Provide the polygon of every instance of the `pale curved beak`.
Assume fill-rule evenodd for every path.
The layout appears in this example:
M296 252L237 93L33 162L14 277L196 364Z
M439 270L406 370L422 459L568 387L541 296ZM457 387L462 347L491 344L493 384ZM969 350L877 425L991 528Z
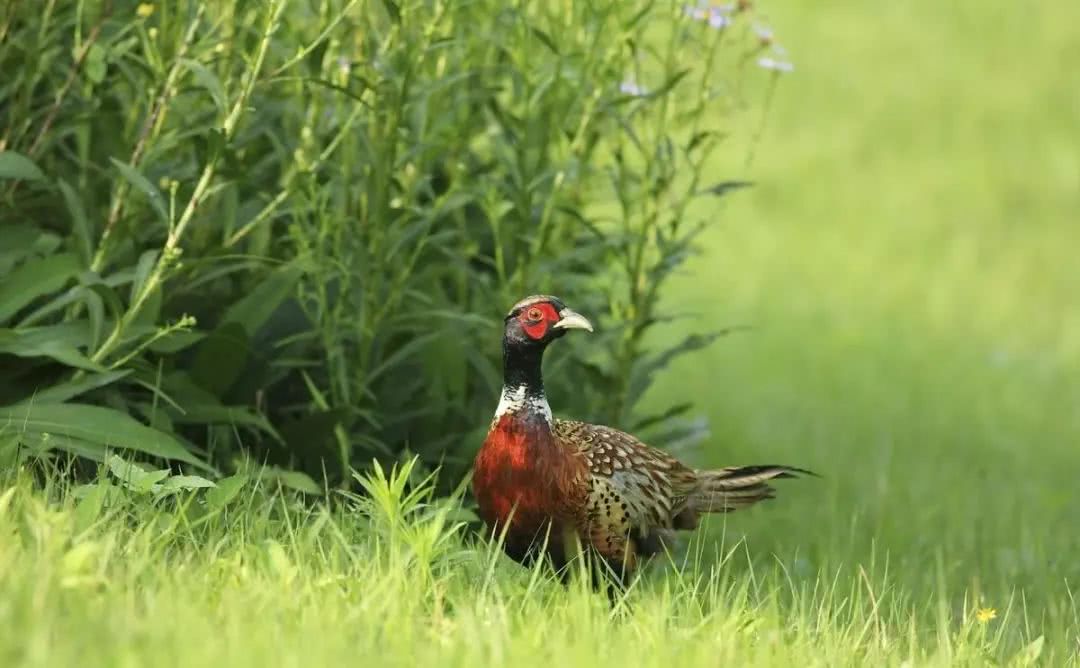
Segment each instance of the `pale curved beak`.
M560 319L552 327L559 329L583 329L592 332L593 328L590 322L582 315L567 308L565 308L559 312Z

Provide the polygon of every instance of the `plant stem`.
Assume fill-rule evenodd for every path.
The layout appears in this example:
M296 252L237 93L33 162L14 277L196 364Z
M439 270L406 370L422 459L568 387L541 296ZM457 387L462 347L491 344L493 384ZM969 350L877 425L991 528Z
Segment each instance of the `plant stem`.
M138 316L148 299L164 280L166 271L178 254L178 246L213 180L220 157L219 153L209 158L180 218L170 231L157 262L129 308L119 320L107 339L91 358L99 364L120 345L127 329ZM227 143L233 138L262 67L273 34L278 26L286 0L274 0L249 75L222 126L223 143Z
M163 117L180 72L183 68L182 62L185 55L194 41L205 8L205 4L200 4L162 85L161 89L144 121L128 164L133 168L137 168L153 130ZM90 267L91 271L101 272L107 258L108 243L122 212L125 199L130 187L127 180L121 180L117 185L108 216L98 247Z

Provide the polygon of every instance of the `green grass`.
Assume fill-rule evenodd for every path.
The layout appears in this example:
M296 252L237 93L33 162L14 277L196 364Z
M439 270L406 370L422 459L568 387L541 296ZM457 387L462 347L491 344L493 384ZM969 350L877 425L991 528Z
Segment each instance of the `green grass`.
M923 664L974 660L996 647L1000 628L977 623L970 608L957 617L941 606L940 627L922 628L918 613L890 596L873 564L859 579L825 578L812 583L780 582L774 572L758 573L743 561L746 547L734 546L722 564L697 550L667 574L640 581L618 609L576 582L566 589L543 570L526 571L506 562L497 551L475 542L455 519L457 502L432 500L422 483L403 493L407 472L367 479L365 495L336 510L306 507L290 495L246 486L232 500L187 498L174 509L155 508L142 494L105 481L75 490L49 484L44 493L25 478L10 481L0 499L0 563L8 576L0 580L3 665L142 665L150 661L172 665L329 665L363 660L385 665L673 665L881 665L905 657ZM942 637L923 637L938 628Z
M715 438L702 455L712 462L774 460L808 466L828 476L820 483L785 486L783 498L765 511L731 518L728 529L745 533L751 550L790 564L801 555L811 581L837 567L850 579L873 555L889 561L888 596L927 601L945 594L956 602L963 592L998 610L1013 605L1005 638L1048 632L1059 662L1077 650L1076 607L1068 590L1080 580L1076 518L1080 431L1080 315L1075 306L1080 273L1074 250L1080 243L1080 154L1076 150L1080 77L1061 66L1080 46L1067 18L1079 16L1073 6L924 2L881 8L838 6L773 7L773 20L800 67L778 91L752 173L759 186L720 211L706 251L677 290L679 306L704 313L709 324L748 323L756 327L677 365L655 389L657 396L695 396L708 410Z
M699 324L755 326L681 361L660 378L649 397L659 405L692 398L709 417L713 438L690 455L697 463L780 462L815 468L824 479L786 483L775 503L711 523L676 568L655 567L630 593L630 611L611 614L602 598L509 565L424 510L305 510L291 496L249 489L224 509L175 511L126 496L100 516L57 485L42 493L23 479L7 479L0 510L0 665L320 665L374 661L382 665L631 665L992 665L1034 658L1049 666L1076 663L1080 611L1070 590L1080 578L1077 473L1080 468L1080 361L1079 162L1080 75L1070 66L1080 54L1073 3L905 3L770 3L771 20L798 67L778 88L749 175L758 185L718 207L704 252L670 296L670 305L704 314ZM746 144L740 143L715 168L720 178L742 176ZM998 618L979 624L974 609L995 607ZM746 140L758 120L748 116L736 137Z

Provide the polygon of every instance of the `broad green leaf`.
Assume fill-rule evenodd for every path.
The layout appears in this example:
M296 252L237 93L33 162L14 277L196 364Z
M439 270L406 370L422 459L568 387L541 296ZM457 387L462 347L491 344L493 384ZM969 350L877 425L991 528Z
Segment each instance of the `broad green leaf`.
M194 60L186 58L183 58L178 61L190 70L197 84L207 90L218 109L219 113L224 113L226 109L226 99L223 87L218 77L211 71L200 63Z
M282 302L290 296L304 272L296 263L290 263L276 269L268 274L265 280L247 295L233 304L225 313L221 323L239 323L250 336L265 323Z
M365 380L370 384L383 373L391 369L397 364L417 353L438 335L437 331L425 334L413 338L389 355L380 361L368 374Z
M87 375L78 380L64 382L40 391L20 403L62 403L95 389L109 385L130 374L131 370L118 370Z
M31 159L19 153L12 151L0 151L0 179L14 179L36 181L45 179L45 175Z
M103 280L97 274L90 272L83 272L80 276L80 282L87 290L91 290L101 297L103 304L108 306L109 310L115 317L119 318L125 313L127 309L114 287Z
M81 498L75 509L75 534L81 533L89 529L100 516L109 497L117 492L117 488L104 479L94 484L87 485L75 490L75 496Z
M464 346L464 356L475 376L484 382L488 394L494 396L501 386L502 380L500 371L489 356L475 346Z
M174 330L157 339L147 347L152 351L164 354L174 354L183 350L203 340L206 336L206 332L187 330Z
M165 375L162 380L162 390L173 398L175 408L182 410L185 405L221 405L214 395L196 383L187 371L175 371Z
M471 509L460 505L455 505L445 509L441 515L444 521L451 523L477 523L482 521L479 515Z
M161 285L160 283L150 291L145 300L143 308L140 310L137 316L132 322L135 324L152 328L153 330L157 330L157 325L161 320L161 307L163 300Z
M75 347L60 337L62 325L50 327L22 330L0 329L0 353L6 353L25 358L48 357L71 367L98 372L105 372L106 368L94 362ZM54 338L43 336L41 330L58 329L58 336Z
M3 234L3 242L0 246L0 283L11 271L14 267L24 259L39 252L40 241L43 237L54 238L58 246L59 240L55 235L48 234L33 225L11 223L6 225Z
M383 0L383 5L391 19L396 23L401 23L401 11L399 5L393 0Z
M80 284L69 289L58 292L50 299L21 319L18 324L21 329L46 321L51 316L62 311L72 304L81 301L85 301L87 307L92 308L108 306L111 313L118 317L126 311L114 288L118 284L116 280L104 279L89 271L84 271L79 276ZM90 336L92 330L88 330L86 335Z
M216 397L222 396L234 383L243 369L249 354L249 344L248 337L243 326L235 322L229 322L218 328L199 344L191 368L191 377L201 387L210 392Z
M195 135L192 139L194 145L196 160L201 163L211 162L222 158L222 175L227 174L231 169L235 169L231 154L226 151L227 143L224 133L220 128L214 127L205 130ZM207 192L207 196L213 195L216 189L212 186Z
M35 404L0 407L0 428L42 434L46 433L67 436L106 446L140 452L154 456L186 462L204 468L208 467L186 449L173 436L143 425L126 414L110 408L81 404Z
M140 402L131 402L130 410L143 418L149 426L165 433L172 433L176 431L176 427L172 420L171 415L160 407L148 402ZM164 395L159 393L158 397L166 401L169 398Z
M158 252L155 248L144 252L138 260L130 289L129 300L134 302L155 265L158 257Z
M178 413L172 416L173 421L179 424L226 424L236 426L245 426L260 430L280 441L281 437L265 417L253 413L244 406L229 406L218 403L206 404L199 404L181 403L183 413Z
M106 461L107 467L112 474L122 479L139 479L147 470L147 469L116 454L111 454Z
M348 416L348 411L342 408L325 410L313 410L308 412L296 421L285 423L280 429L281 437L292 451L310 451L332 441L336 427L347 422Z
M533 35L546 47L554 54L559 55L559 50L554 40L544 31L534 25L530 25L529 28Z
M203 477L190 475L177 475L166 478L161 484L158 493L168 493L189 490L212 488L216 487L215 483Z
M83 266L89 266L92 260L93 236L90 225L80 198L66 181L59 179L58 184L71 220L71 232L76 244L76 248L83 262Z
M105 301L99 291L83 288L80 292L87 310L87 314L90 327L90 338L87 345L90 350L97 350L103 338L106 324ZM117 319L121 318L121 314L117 313Z
M691 70L688 68L679 71L672 75L654 91L650 91L649 96L652 97L660 97L664 95L674 88L681 80L689 74Z
M218 481L216 487L207 492L206 499L211 508L220 510L229 504L240 492L249 479L249 476L245 474L237 474Z
M3 332L14 332L29 345L35 345L45 342L56 342L72 347L83 345L90 335L89 323L85 320L78 320L70 322L53 324L48 326L19 328L18 330L10 330L0 329L0 341L4 336Z
M321 495L323 490L312 478L303 472L295 471L284 471L275 477L279 481L284 485L295 490L314 495Z
M1010 665L1017 666L1029 666L1035 664L1042 654L1044 647L1045 637L1041 635L1019 650L1010 662Z
M323 489L309 476L303 472L295 471L273 467L267 467L261 471L261 477L278 482L284 486L294 490L314 495L323 495Z
M23 445L30 453L39 456L54 450L62 451L97 462L104 462L108 452L107 446L71 436L26 431L17 434ZM8 427L0 423L0 432Z
M156 186L155 186L135 168L114 158L110 158L111 162L115 165L125 179L133 186L144 194L155 211L163 222L168 223L169 219L166 201Z
M59 290L81 271L77 256L69 253L60 253L42 258L37 258L26 261L0 282L0 323L5 322L21 309L39 297Z
M662 424L668 421L683 415L695 406L692 402L684 402L672 406L662 412L653 414L638 420L633 424L632 431L637 432L648 428L658 424Z
M169 476L169 469L145 470L133 462L129 462L114 454L107 458L106 463L111 473L126 487L136 492L145 493L156 491L157 484Z
M85 70L88 80L95 84L99 84L106 78L108 62L108 52L100 42L95 42L90 45L86 58Z

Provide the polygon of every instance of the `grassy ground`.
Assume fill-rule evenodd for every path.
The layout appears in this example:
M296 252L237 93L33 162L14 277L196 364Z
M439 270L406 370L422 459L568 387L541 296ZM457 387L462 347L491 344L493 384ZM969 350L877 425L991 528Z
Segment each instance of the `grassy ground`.
M471 547L438 511L394 504L341 515L301 509L287 497L247 491L227 507L173 513L130 498L105 515L59 488L50 506L23 481L7 481L0 503L0 665L322 665L373 660L382 665L901 665L966 665L1035 659L1055 666L1076 660L1078 608L1070 591L1080 577L1076 523L1080 388L1080 312L1076 311L1080 159L1075 148L1080 77L1066 66L1080 54L1074 27L1080 12L1068 3L921 2L772 4L773 23L798 66L778 90L750 175L761 185L726 202L705 253L672 301L705 314L706 323L756 326L680 363L655 390L657 398L695 398L710 416L715 437L698 456L702 462L775 461L813 467L824 480L786 484L777 502L715 524L677 571L651 573L631 595L632 611L611 615L601 598L562 588ZM742 147L734 147L722 176L741 173Z
M890 8L806 2L804 7L773 7L777 30L793 50L799 69L780 87L752 173L759 186L721 211L707 251L678 297L682 305L707 314L707 323L752 323L754 332L731 337L671 373L656 392L697 396L708 409L717 438L704 455L713 461L777 460L810 466L828 476L822 483L803 484L768 510L730 520L757 554L773 552L786 564L802 555L811 581L835 567L851 575L872 558L889 561L888 595L927 601L946 592L955 601L963 591L1000 611L1012 605L1007 636L1053 632L1059 659L1077 649L1076 609L1068 588L1080 580L1074 472L1080 467L1080 379L1080 313L1075 308L1080 271L1073 249L1080 243L1080 156L1075 147L1080 78L1060 65L1080 48L1075 32L1062 23L1072 6L960 3L894 3Z

